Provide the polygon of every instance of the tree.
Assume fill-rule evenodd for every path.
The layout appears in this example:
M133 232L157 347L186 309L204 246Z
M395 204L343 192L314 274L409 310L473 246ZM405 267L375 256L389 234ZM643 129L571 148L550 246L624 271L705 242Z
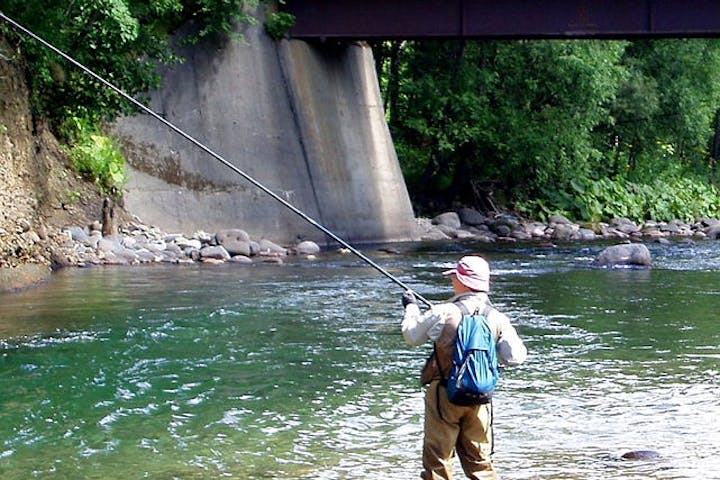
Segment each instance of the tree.
M251 20L244 7L251 2L243 0L162 0L150 2L138 0L6 0L3 8L5 13L101 75L131 95L142 94L160 86L157 65L179 61L169 48L170 37L184 22L195 21L196 27L190 39L196 41L216 33L227 33L231 31L233 22ZM57 131L65 121L73 117L88 118L94 121L114 118L117 114L131 112L131 107L97 82L75 68L69 66L59 57L42 46L6 27L3 31L18 47L24 58L35 112L49 120L52 127Z
M575 41L504 41L492 42L409 42L403 47L399 101L391 117L391 126L411 191L422 199L448 204L455 200L480 202L485 192L482 179L491 179L507 198L525 198L538 195L544 190L561 187L577 176L586 176L602 156L594 144L593 129L607 117L608 109L623 71L619 64L625 42Z

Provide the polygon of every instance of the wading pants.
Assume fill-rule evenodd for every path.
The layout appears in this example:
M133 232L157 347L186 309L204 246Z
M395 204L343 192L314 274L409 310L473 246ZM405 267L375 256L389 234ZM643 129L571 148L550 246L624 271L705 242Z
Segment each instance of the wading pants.
M453 458L456 451L467 478L479 480L493 480L498 478L491 463L492 439L492 403L474 406L457 406L448 401L445 387L441 386L438 381L434 381L428 386L425 397L425 411L423 457L423 470L421 477L426 480L451 480L453 476Z

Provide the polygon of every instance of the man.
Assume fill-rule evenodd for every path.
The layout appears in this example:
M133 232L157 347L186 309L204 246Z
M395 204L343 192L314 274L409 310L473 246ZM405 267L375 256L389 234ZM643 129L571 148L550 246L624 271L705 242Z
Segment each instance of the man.
M460 406L449 402L443 379L447 379L453 363L453 349L457 332L463 313L486 312L488 323L496 341L498 361L503 365L518 365L526 359L527 350L507 316L492 308L488 298L490 273L488 263L480 256L465 256L459 260L455 268L443 273L450 276L455 295L445 303L434 305L422 314L414 296L410 291L403 293L402 302L405 310L402 326L403 337L409 344L417 346L429 340L435 342L433 355L427 361L421 376L422 383L428 385L425 396L425 411L422 478L426 480L451 480L454 452L458 455L464 472L468 479L497 479L491 460L492 447L492 403L468 406Z

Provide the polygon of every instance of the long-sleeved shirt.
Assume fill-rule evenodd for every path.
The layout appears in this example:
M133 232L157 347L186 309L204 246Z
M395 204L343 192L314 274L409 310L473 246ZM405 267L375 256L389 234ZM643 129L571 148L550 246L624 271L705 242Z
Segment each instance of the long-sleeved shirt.
M462 302L469 312L482 311L489 301L486 293L465 293L453 297L446 302L434 305L424 313L421 312L418 305L413 303L407 305L402 324L402 331L404 339L411 345L418 346L429 340L436 341L440 338L443 329L448 320L454 318L458 320L462 317L462 312L455 302ZM522 364L527 357L527 349L506 315L493 308L488 315L488 323L496 339L498 358L501 364L510 366Z

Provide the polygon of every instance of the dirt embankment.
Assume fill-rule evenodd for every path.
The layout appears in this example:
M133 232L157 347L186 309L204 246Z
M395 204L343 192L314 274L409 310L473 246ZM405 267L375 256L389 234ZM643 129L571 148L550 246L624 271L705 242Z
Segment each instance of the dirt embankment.
M68 241L67 234L62 232L63 227L71 225L85 225L101 218L102 199L95 186L78 177L71 167L68 157L43 123L32 116L29 106L29 92L25 81L22 60L4 40L0 38L0 148L0 291L22 288L46 279Z

